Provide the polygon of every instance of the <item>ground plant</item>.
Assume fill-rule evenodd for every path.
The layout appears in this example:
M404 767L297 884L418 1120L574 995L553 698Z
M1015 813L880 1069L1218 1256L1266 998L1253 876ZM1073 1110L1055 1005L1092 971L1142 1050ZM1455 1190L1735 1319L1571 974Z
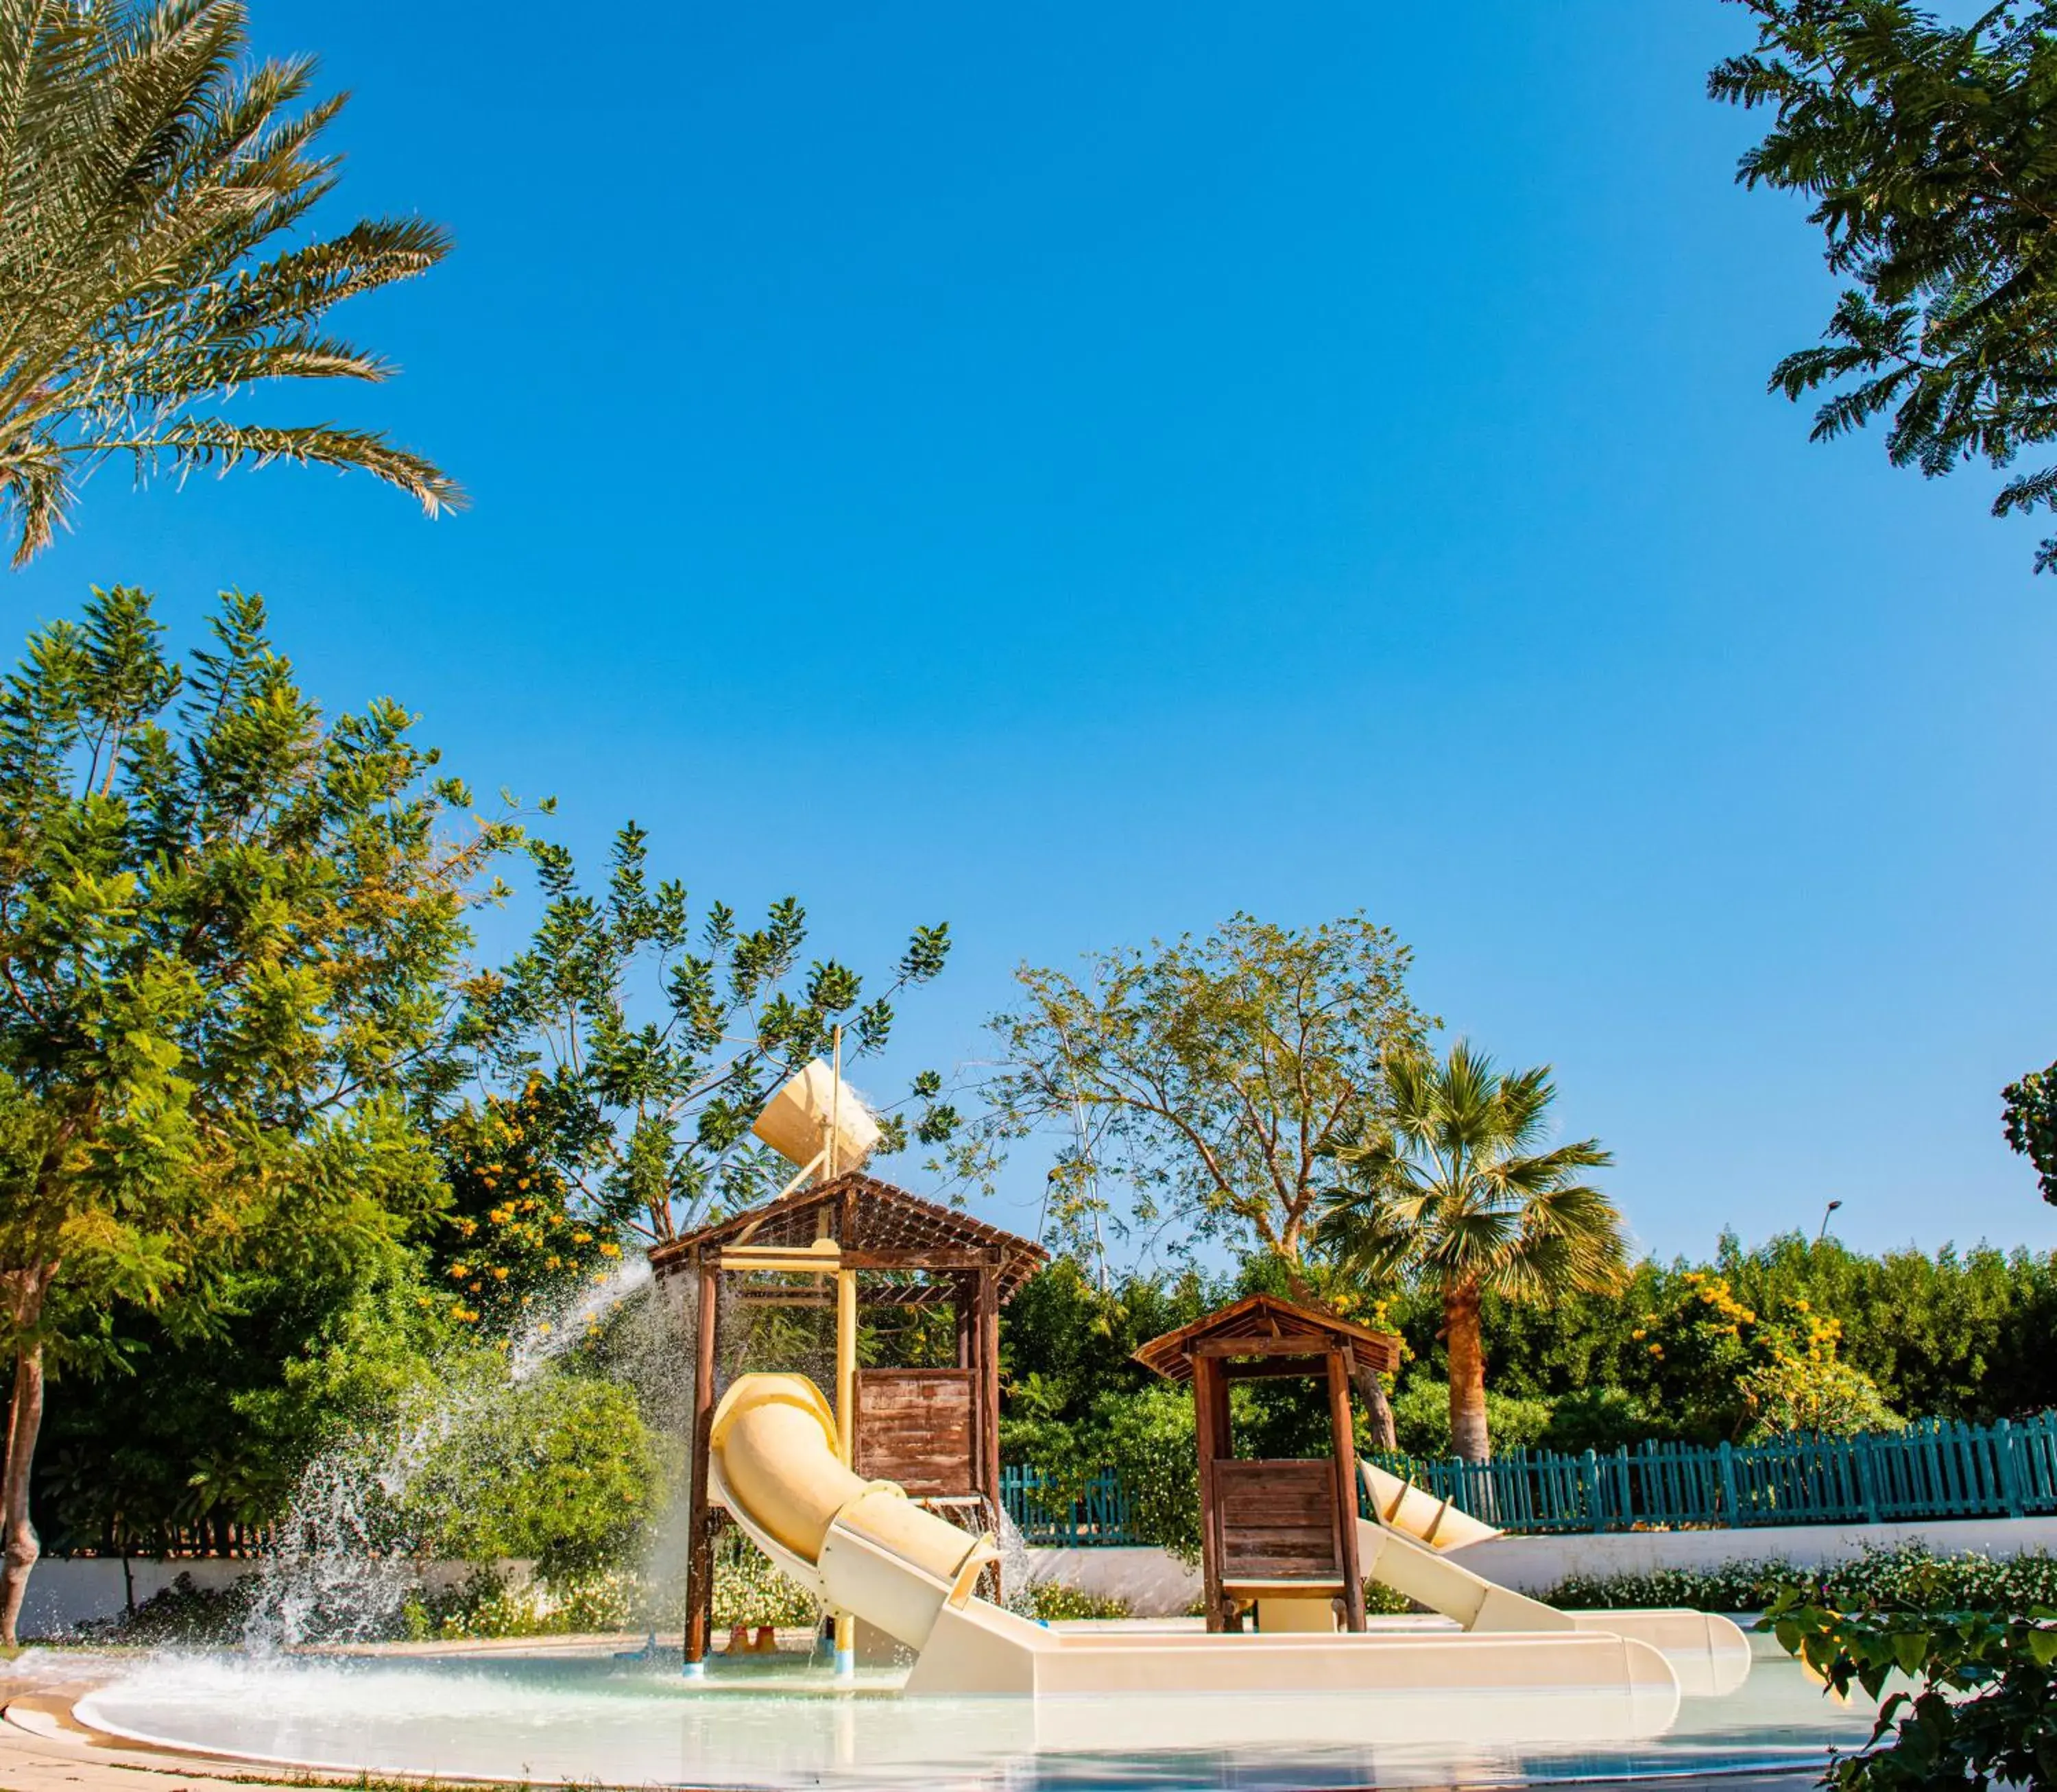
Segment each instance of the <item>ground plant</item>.
M2057 1608L2039 1604L2014 1612L1930 1605L1908 1610L1847 1611L1814 1601L1797 1587L1782 1592L1763 1619L1783 1647L1840 1695L1857 1686L1881 1704L1869 1747L1833 1762L1823 1783L1849 1792L1899 1792L1899 1789L2010 1786L2039 1787L2057 1783Z

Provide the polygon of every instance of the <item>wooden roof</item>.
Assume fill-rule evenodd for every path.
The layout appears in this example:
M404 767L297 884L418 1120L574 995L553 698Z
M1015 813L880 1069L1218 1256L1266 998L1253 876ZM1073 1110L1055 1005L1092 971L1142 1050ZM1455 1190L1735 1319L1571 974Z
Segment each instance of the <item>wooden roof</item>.
M1330 1313L1262 1293L1253 1295L1149 1342L1135 1352L1135 1359L1171 1381L1190 1380L1196 1346L1211 1345L1203 1354L1234 1358L1235 1343L1248 1342L1250 1357L1291 1355L1294 1344L1304 1344L1306 1355L1317 1355L1341 1344L1360 1366L1372 1371L1390 1372L1399 1366L1401 1343L1397 1337L1360 1326Z
M859 1172L851 1172L760 1206L726 1216L690 1234L660 1244L648 1253L660 1278L696 1267L704 1254L727 1246L809 1245L822 1235L822 1214L827 1211L827 1232L846 1252L891 1254L895 1272L920 1272L925 1254L945 1260L937 1268L960 1268L967 1253L989 1262L997 1272L1000 1298L1004 1303L1048 1260L1044 1248L957 1209L925 1200Z

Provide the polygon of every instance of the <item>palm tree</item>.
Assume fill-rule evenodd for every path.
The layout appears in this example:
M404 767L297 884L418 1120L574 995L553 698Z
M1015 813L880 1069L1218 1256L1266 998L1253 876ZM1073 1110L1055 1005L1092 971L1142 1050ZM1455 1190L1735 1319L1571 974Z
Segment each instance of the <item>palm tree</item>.
M240 421L213 407L249 385L274 379L385 378L390 366L321 330L323 314L339 301L425 271L447 251L446 233L422 220L364 221L325 241L297 229L337 180L338 160L314 146L343 102L339 96L293 111L310 90L312 59L250 62L244 0L0 0L0 496L18 532L17 565L47 544L88 471L108 456L129 457L140 477L165 465L179 471L283 459L362 469L412 493L431 516L462 497L446 475L375 432L323 423L282 428Z
M1504 1074L1461 1040L1441 1063L1426 1054L1397 1056L1387 1064L1392 1115L1386 1129L1336 1153L1350 1181L1328 1194L1321 1224L1323 1238L1357 1273L1380 1280L1404 1276L1441 1296L1449 1360L1451 1428L1455 1453L1473 1463L1489 1459L1480 1303L1488 1291L1511 1299L1544 1301L1617 1285L1627 1264L1622 1217L1610 1198L1579 1178L1613 1160L1593 1139L1545 1149L1548 1111L1556 1095L1548 1066Z

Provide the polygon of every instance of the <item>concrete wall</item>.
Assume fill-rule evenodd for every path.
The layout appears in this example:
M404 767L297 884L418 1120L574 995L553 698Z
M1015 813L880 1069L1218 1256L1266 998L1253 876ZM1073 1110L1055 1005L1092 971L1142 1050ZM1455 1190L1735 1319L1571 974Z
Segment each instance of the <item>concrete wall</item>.
M1190 1568L1164 1549L1139 1547L1073 1549L1032 1548L1028 1550L1032 1580L1072 1586L1093 1595L1122 1598L1135 1616L1152 1617L1183 1615L1200 1600L1203 1582L1197 1563Z
M259 1568L258 1561L198 1558L164 1561L138 1557L46 1559L32 1572L18 1628L24 1639L61 1635L86 1622L118 1618L133 1605L140 1605L186 1573L200 1589L219 1592ZM424 1578L432 1587L458 1583L474 1572L468 1564L436 1564L425 1570ZM523 1562L500 1565L517 1582L526 1576L533 1565Z

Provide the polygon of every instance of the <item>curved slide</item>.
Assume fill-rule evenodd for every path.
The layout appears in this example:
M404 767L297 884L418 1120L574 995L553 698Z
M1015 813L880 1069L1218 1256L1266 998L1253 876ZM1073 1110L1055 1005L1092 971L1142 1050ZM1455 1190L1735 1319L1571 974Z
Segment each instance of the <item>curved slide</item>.
M1487 1579L1447 1557L1449 1553L1499 1537L1500 1531L1364 1460L1359 1465L1366 1497L1378 1521L1358 1520L1358 1556L1361 1572L1451 1619L1468 1633L1600 1632L1631 1638L1661 1651L1671 1662L1686 1695L1714 1697L1734 1691L1747 1676L1752 1659L1749 1639L1730 1619L1686 1608L1564 1612Z
M1568 1693L1594 1734L1647 1735L1667 1727L1676 1714L1679 1680L1663 1652L1639 1641L1603 1631L1409 1632L1350 1635L1216 1636L1191 1632L1056 1632L974 1596L973 1588L996 1546L918 1507L892 1484L865 1481L838 1461L833 1410L813 1383L797 1375L755 1374L739 1378L719 1402L711 1424L709 1484L715 1497L781 1570L829 1607L855 1613L919 1653L904 1688L908 1694L1266 1693L1485 1691L1525 1708L1528 1693L1562 1706Z

